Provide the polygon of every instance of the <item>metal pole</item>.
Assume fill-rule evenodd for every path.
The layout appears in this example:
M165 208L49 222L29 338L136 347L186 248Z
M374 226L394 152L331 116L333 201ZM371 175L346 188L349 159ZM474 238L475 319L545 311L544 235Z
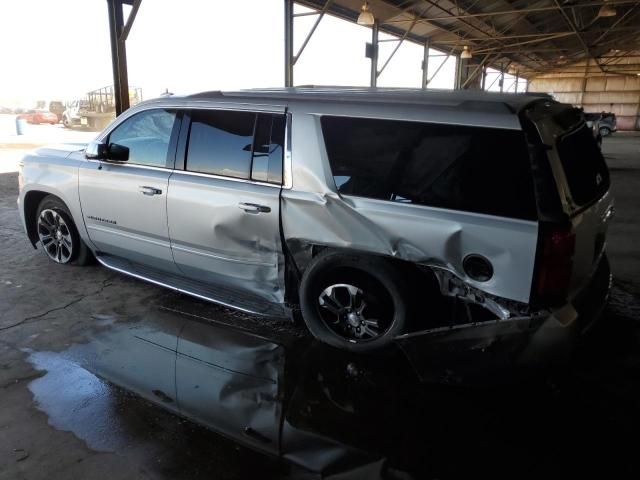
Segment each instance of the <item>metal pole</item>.
M487 68L485 63L482 67L481 89L483 91L485 90L486 82Z
M372 27L372 44L371 61L370 84L371 87L376 87L377 85L378 69L378 49L379 43L378 39L379 35L379 28L378 23L379 22L375 21Z
M516 72L515 81L515 91L514 93L518 94L518 86L519 76L518 72Z
M500 79L500 92L502 93L504 90L504 64L501 64Z
M424 50L422 68L422 79L421 88L426 89L428 85L429 58L429 52L431 40L428 38L424 45Z
M284 10L285 46L284 50L285 56L285 64L284 66L285 70L284 81L285 87L293 87L293 6L293 0L284 0Z
M121 113L129 108L128 81L126 51L124 41L119 40L124 25L123 18L122 0L107 0L108 8L109 23L112 63L112 68L113 72L116 115L120 115Z
M459 56L461 55L457 55L456 58L456 67L454 85L454 89L457 89L455 90L461 89L462 81L461 82L462 70L462 65L463 59Z

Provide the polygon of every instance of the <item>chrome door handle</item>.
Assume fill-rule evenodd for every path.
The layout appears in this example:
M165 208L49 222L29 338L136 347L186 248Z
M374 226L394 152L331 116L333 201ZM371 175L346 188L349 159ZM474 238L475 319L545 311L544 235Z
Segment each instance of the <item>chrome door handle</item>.
M145 195L149 196L158 195L162 194L162 190L154 187L148 186L139 186L139 191Z
M238 207L248 213L267 213L271 212L271 208L267 206L251 203L238 203Z

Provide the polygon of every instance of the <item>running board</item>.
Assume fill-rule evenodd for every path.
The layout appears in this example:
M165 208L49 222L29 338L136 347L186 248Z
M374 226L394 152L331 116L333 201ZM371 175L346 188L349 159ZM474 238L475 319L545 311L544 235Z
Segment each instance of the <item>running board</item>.
M287 309L282 305L273 303L226 288L200 283L182 276L139 264L117 256L102 254L97 254L96 257L100 264L110 269L138 279L207 301L251 314L281 319L288 319Z

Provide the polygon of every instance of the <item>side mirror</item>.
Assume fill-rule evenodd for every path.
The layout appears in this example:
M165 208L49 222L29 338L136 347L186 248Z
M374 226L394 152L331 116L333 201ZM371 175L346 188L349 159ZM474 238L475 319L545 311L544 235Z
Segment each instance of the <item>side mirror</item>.
M107 153L108 149L106 144L102 142L96 141L89 143L85 151L85 158L89 159L102 160L107 159Z
M129 148L125 146L113 143L108 144L107 160L121 162L128 161L129 157Z

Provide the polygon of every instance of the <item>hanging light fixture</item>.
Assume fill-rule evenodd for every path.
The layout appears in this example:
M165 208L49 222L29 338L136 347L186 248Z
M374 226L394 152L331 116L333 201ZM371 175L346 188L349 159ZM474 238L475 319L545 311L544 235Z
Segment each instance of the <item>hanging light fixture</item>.
M466 44L463 48L463 50L461 53L460 58L463 59L471 59L472 57L472 53L468 46Z
M605 0L605 1L599 10L598 14L596 15L599 17L612 17L617 15L617 13L616 9L612 6L607 4Z
M357 19L357 25L370 26L374 25L375 19L373 15L369 9L368 3L366 0L361 7L361 11Z

